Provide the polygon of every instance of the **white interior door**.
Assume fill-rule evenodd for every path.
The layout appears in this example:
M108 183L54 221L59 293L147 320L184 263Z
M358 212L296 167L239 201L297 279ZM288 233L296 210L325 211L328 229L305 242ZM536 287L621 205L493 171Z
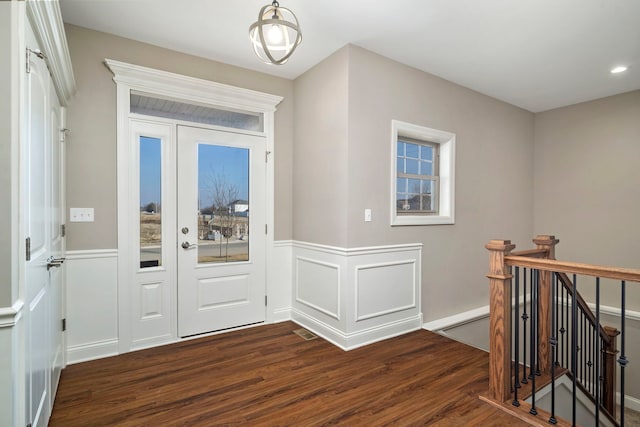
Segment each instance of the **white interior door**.
M265 137L182 126L178 126L178 198L178 333L182 337L265 321L265 226L266 222L265 195L266 182L265 169Z
M25 268L25 323L26 327L25 358L26 382L26 408L27 424L35 426L46 426L50 410L50 354L51 332L50 328L51 292L48 264L51 256L51 188L48 184L51 174L51 151L49 122L50 92L50 79L46 65L43 60L34 55L28 55L28 73L25 80L25 110L26 128L23 158L22 190L23 194L25 230L27 244ZM33 40L28 40L32 46L37 46Z

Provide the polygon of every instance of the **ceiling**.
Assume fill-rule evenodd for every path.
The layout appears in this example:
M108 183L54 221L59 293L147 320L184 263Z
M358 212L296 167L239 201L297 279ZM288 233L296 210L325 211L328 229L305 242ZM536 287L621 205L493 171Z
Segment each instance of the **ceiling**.
M60 0L64 22L290 79L294 79L343 46L350 43L533 112L537 112L633 90L640 89L640 0L399 0L374 2L369 0L280 0L280 6L290 8L298 17L303 35L302 43L289 61L281 66L261 64L255 56L248 40L248 26L257 19L259 11L269 0ZM618 65L625 65L630 68L622 74L611 74L609 70Z

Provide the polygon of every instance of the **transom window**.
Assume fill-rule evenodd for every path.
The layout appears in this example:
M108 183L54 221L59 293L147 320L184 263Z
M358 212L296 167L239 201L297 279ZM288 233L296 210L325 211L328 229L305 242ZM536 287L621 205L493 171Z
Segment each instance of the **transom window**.
M454 224L454 180L455 134L447 132L393 120L392 125L392 139L391 143L392 165L391 192L391 225L419 225Z

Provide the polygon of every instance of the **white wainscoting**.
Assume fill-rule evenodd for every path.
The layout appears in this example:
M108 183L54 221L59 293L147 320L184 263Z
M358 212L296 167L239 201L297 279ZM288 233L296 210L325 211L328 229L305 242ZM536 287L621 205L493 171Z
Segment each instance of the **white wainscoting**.
M422 244L414 244L348 249L293 241L293 276L292 319L297 323L314 332L343 349L348 350L422 328L422 316L420 304L421 253Z
M117 250L113 249L97 250L67 251L65 264L66 270L66 306L67 332L67 363L71 364L118 354L118 321L117 298Z
M274 242L272 251L267 251L268 256L267 279L267 304L266 323L274 323L291 320L292 271L292 241L288 240Z
M67 252L65 265L66 271L67 345L67 363L71 364L119 354L118 346L119 342L117 294L117 261L118 251L114 249L108 250L84 250ZM291 319L292 266L292 241L276 241L274 245L272 262L268 268L267 285L267 323L286 321ZM152 319L158 311L157 305L148 304L143 312ZM151 282L148 287L150 294L155 290ZM153 297L146 301L154 301Z
M25 376L25 359L23 351L24 335L24 324L22 312L24 304L19 299L10 307L0 307L0 426L13 425L16 414L24 413L24 381L22 380Z

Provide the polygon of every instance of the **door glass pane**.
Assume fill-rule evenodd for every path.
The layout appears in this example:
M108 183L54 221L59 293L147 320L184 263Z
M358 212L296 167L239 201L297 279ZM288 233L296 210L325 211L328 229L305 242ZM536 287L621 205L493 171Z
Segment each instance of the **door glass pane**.
M249 149L203 144L198 144L198 249L198 263L229 263L249 260L249 229L250 207L249 180Z
M162 166L162 139L142 136L139 141L140 175L139 179L140 191L140 268L158 267L162 265L162 202L161 198L162 190L161 186Z

